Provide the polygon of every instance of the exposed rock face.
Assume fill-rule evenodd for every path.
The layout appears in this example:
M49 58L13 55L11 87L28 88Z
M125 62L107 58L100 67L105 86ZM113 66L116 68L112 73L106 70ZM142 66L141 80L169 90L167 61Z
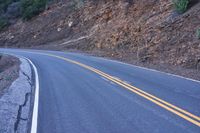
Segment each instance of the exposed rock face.
M67 0L49 7L49 9L39 16L33 19L32 21L24 23L20 21L16 24L10 27L7 31L0 34L0 46L8 46L27 47L45 44L54 41L64 39L68 41L71 39L75 39L84 36L88 36L88 38L76 43L62 45L62 46L54 44L57 49L70 48L74 48L82 50L100 50L105 51L112 56L117 56L120 58L129 58L132 60L137 60L141 62L146 62L154 64L165 64L176 65L195 69L199 68L200 56L200 41L196 35L196 31L200 26L200 4L197 0L193 0L191 7L187 12L181 15L175 12L171 0L142 0L138 1L132 0L103 0L99 1L91 0L86 1L84 5L75 3Z

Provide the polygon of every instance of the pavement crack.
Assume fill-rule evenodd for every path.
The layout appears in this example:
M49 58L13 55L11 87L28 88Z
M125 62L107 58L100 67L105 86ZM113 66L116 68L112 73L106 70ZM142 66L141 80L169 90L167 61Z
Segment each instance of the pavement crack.
M23 104L21 105L19 105L19 107L17 115L17 119L14 125L14 131L16 132L18 128L20 121L20 120L24 120L24 121L29 119L27 118L22 118L21 116L23 107L25 107L27 103L28 99L29 96L30 98L31 94L32 93L26 93L25 98L25 100Z
M27 77L28 82L32 87L31 79L25 72L21 70L22 74Z
M27 118L20 118L20 120L27 121L29 119Z

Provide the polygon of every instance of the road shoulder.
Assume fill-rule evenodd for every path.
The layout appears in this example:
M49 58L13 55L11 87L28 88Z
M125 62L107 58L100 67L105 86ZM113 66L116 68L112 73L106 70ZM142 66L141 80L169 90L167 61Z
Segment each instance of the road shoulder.
M1 115L0 124L0 132L7 133L13 133L15 132L20 133L24 133L30 130L28 125L31 119L31 109L32 90L32 69L29 63L26 59L20 58L21 63L20 65L19 76L11 85L8 89L6 89L3 95L0 99L0 117Z

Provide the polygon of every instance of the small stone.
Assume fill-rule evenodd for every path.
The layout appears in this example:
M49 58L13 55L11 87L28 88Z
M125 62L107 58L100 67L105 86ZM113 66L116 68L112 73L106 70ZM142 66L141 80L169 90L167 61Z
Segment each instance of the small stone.
M72 21L68 23L68 26L71 27L73 23Z
M57 30L59 33L62 29L61 28L57 28Z

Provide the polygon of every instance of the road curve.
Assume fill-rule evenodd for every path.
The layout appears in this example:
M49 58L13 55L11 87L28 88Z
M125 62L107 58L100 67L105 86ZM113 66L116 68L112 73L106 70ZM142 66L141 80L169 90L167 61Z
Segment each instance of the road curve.
M0 49L0 52L8 53L23 56L31 60L35 65L38 71L40 85L39 90L39 104L37 126L37 132L40 133L110 133L167 133L171 132L180 133L200 133L200 82L186 79L179 77L126 64L119 62L81 54L53 51L26 50L8 49Z

